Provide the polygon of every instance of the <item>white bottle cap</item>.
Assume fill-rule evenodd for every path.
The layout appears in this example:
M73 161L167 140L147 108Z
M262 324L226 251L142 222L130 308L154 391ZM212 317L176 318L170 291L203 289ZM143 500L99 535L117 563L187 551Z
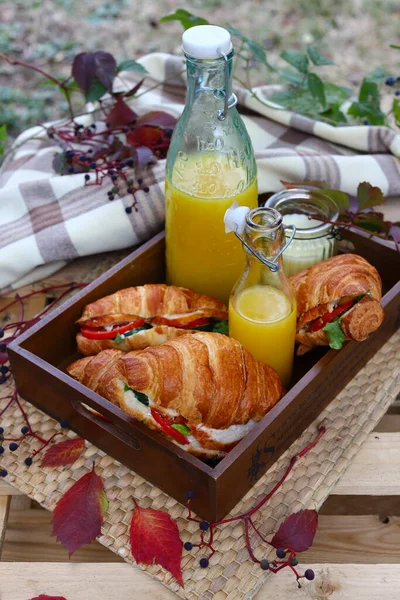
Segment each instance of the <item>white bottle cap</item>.
M239 206L237 202L234 202L230 208L225 212L224 220L225 226L225 232L228 233L233 231L237 231L240 235L243 234L245 227L245 221L246 215L250 212L250 208L245 206Z
M182 47L184 52L191 57L201 59L213 59L222 57L219 51L228 54L232 50L232 46L230 34L226 29L217 26L209 25L200 25L189 28L183 33L182 40Z

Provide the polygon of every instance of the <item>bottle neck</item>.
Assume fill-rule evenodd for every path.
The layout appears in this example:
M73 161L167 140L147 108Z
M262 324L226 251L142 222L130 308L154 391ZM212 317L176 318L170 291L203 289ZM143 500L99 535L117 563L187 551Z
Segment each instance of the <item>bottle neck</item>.
M281 216L276 210L265 208L258 208L251 210L246 217L246 222L244 234L244 238L248 245L259 255L263 258L271 261L275 259L282 247L285 241L285 236ZM250 265L255 264L262 264L264 269L270 268L263 264L258 258L251 253L247 251L247 259ZM282 266L282 255L280 255L276 261L280 270Z
M216 59L196 59L186 55L187 79L187 88L186 107L191 107L197 99L214 98L223 102L226 93L230 99L232 91L232 61L234 53L232 50L227 56L227 61L223 57ZM226 80L226 68L228 71L228 77Z

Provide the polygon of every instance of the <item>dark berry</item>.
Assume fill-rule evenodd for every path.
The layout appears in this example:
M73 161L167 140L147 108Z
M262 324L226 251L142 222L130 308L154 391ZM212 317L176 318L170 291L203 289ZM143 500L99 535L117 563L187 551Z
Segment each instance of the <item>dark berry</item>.
M387 84L385 85L392 86L396 83L396 79L394 77L390 76L388 77L387 78L385 82Z
M4 343L0 343L0 352L5 352L7 348L6 344Z
M371 124L369 120L367 119L366 118L363 122L364 125L369 125Z
M399 75L396 79L396 82L400 82L400 77Z
M119 171L121 171L123 167L122 166L121 164L120 164L116 166L116 170Z
M169 138L172 136L173 130L171 129L165 129L165 132L164 130L165 135Z
M10 443L9 447L10 451L16 451L18 448L18 444L15 442L11 442L13 443Z
M0 368L0 373L5 374L7 374L9 370L9 367L8 367L4 365L3 364Z
M311 569L307 569L304 574L305 578L310 581L311 581L315 578L315 574L313 570Z
M1 436L4 432L4 428L2 427L0 427L0 434Z
M90 164L90 168L94 169L96 168L96 164L95 162L91 162Z
M90 179L90 175L89 174L85 174L85 181L89 181Z
M6 469L1 469L0 471L0 475L1 477L5 477L9 474L8 473Z
M0 338L4 337L4 330L0 328Z
M131 193L129 194L133 193L133 188L129 187L127 189L127 193Z
M127 179L126 183L130 186L133 185L134 182L133 179Z
M94 129L96 129L96 124L93 123L93 125L92 123L90 127Z
M114 200L114 195L113 194L109 194L108 196L110 201Z
M137 182L140 186L143 182L143 179L142 178L138 178L137 181Z
M147 186L145 186L142 188L145 193L148 193L150 190L151 189Z
M185 542L184 547L184 549L188 551L192 550L193 546L191 542Z
M119 190L118 191L118 187L113 187L111 191L111 193L115 195L116 194L117 194Z
M125 211L127 214L131 214L132 212L132 207L127 207L126 206Z
M133 159L130 159L126 161L126 165L130 167L133 167Z
M400 96L400 90L396 90L395 93L396 96Z
M74 156L74 152L70 150L68 150L65 154L67 158L72 158Z
M0 385L5 383L7 381L7 377L5 375L1 375L3 376L0 376Z
M295 566L299 565L298 564L298 562L297 558L293 557L290 560L290 565Z
M116 175L112 175L111 178L112 181L116 181L118 178L118 176Z
M194 499L196 493L190 490L185 492L185 498L186 500L190 500Z
M29 427L27 426L25 426L21 428L21 432L24 436L25 435L29 432Z
M3 446L0 446L0 455L4 453L5 450Z
M86 156L84 155L80 155L79 158L79 160L83 162L87 160Z
M31 466L33 461L31 457L27 457L24 462L25 462L25 465L29 467L30 466Z
M269 568L269 561L266 559L262 559L260 562L260 566L262 570L268 570Z
M69 167L68 169L68 173L70 173L70 174L74 173L74 169L73 167Z
M207 568L209 564L209 562L207 558L201 558L199 562L201 568Z
M283 548L278 548L276 551L276 553L277 557L281 559L285 558L286 554L285 549Z
M209 523L205 521L201 521L199 525L201 531L207 531L209 528Z
M88 149L87 152L88 153L93 153L93 150L92 149Z
M61 420L60 422L60 426L63 428L69 428L69 422L66 420Z

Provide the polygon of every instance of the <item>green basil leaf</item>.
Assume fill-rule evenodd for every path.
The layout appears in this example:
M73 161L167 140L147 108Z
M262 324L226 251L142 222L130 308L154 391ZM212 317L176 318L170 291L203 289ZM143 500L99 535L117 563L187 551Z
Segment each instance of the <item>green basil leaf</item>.
M215 332L228 335L228 320L218 320L214 325L212 331Z
M146 406L149 406L149 399L147 395L143 393L133 389L130 387L125 383L124 386L124 392L131 391L133 392L137 400L141 403Z
M173 424L170 426L174 429L175 429L181 433L186 436L190 436L191 434L191 430L186 425L182 424Z
M284 60L293 66L297 70L302 73L306 74L308 71L309 60L306 54L301 53L290 49L286 49L281 52L280 56Z
M325 325L324 330L328 338L330 347L337 350L341 349L344 341L346 339L340 323L340 318L338 318Z
M125 338L135 334L143 330L151 329L152 325L146 323L142 325L123 334L122 335L118 333L114 339L115 344L119 344L124 341Z

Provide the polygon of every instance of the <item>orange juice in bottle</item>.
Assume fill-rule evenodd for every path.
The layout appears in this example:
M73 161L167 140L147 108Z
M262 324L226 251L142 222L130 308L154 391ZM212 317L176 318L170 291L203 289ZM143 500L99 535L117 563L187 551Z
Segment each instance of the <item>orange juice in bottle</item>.
M296 303L288 281L282 269L282 255L276 258L283 246L285 240L281 215L273 209L265 208L258 208L247 213L245 226L244 239L247 244L247 267L233 290L229 304L229 335L238 340L255 358L273 367L278 373L285 388L289 385L292 372L296 326Z
M205 25L191 28L183 34L183 48L186 56L188 89L185 108L173 134L167 158L165 190L166 214L166 258L168 283L191 288L201 293L209 294L227 302L232 288L244 267L245 261L240 242L233 233L225 234L223 219L226 210L235 201L240 205L257 206L256 166L251 142L242 120L235 107L236 99L231 92L231 68L233 53L229 32L219 27Z

